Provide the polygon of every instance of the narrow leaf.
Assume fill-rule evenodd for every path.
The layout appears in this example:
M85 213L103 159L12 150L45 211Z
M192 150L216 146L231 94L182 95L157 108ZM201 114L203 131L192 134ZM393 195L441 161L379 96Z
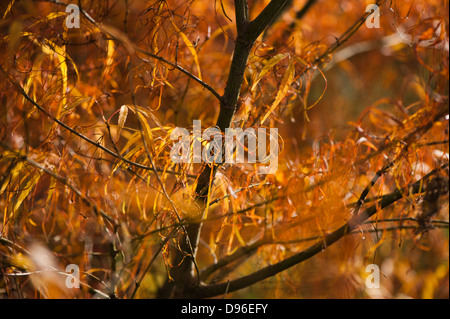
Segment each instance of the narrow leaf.
M279 54L275 56L266 62L263 68L256 79L253 85L252 86L251 91L255 91L254 90L256 86L263 77L277 64L289 55L286 53L284 54Z
M269 110L265 115L261 121L262 125L265 121L274 110L280 103L282 100L286 95L294 79L295 73L295 69L294 64L292 60L289 60L289 65L285 73L280 86L280 89L278 90L276 98Z
M16 212L21 205L22 203L25 199L30 193L31 192L38 181L40 177L40 175L38 173L31 177L31 178L27 183L19 195L17 200L15 203L13 211Z
M172 19L172 23L174 27L179 34L191 53L193 57L198 70L198 77L201 81L202 79L201 72L198 58L197 53L194 46L190 40L188 38L176 25Z
M142 132L144 135L146 142L147 146L149 149L153 157L156 157L156 154L154 146L154 141L151 129L147 121L144 116L141 112L138 112L137 114L142 127Z
M15 1L16 0L12 0L8 5L3 15L3 19L5 19L6 16L10 11Z

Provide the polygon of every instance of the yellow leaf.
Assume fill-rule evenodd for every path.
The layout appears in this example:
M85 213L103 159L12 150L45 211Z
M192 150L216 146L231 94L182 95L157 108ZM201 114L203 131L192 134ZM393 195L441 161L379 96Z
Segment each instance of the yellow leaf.
M14 256L13 257L11 261L14 266L17 266L23 269L31 271L35 271L34 266L31 260L27 255L20 253L19 253Z
M245 240L243 239L241 235L238 227L236 225L235 228L235 234L238 240L242 246L245 246L246 244Z
M22 203L25 199L30 193L33 189L35 187L33 187L38 181L40 177L40 175L38 173L31 177L31 178L23 189L19 195L14 207L13 211L16 212Z
M276 98L269 110L265 115L261 121L262 125L265 121L273 111L280 103L287 93L289 88L291 85L294 79L295 73L295 69L294 64L292 60L289 60L289 65L285 73L280 86L280 89L278 90Z
M189 186L180 188L170 196L178 211L183 216L190 216L192 217L197 216L201 216L201 212L204 210L204 205L201 205L193 199L193 195L196 191L193 189L194 185ZM163 195L162 200L162 204L168 207L170 207L167 199Z
M52 197L55 192L56 186L56 179L52 178L50 184L48 193L46 203L47 207L48 206L50 201ZM30 223L32 223L33 225L33 223L30 217ZM35 224L34 226L36 226Z
M22 36L30 38L34 43L40 47L45 54L52 56L56 55L58 62L58 66L60 69L62 77L62 94L63 98L62 102L56 113L56 119L60 116L62 106L66 107L67 101L66 94L67 96L68 74L68 69L66 61L67 60L71 61L78 78L79 74L76 66L72 59L67 55L65 51L65 47L58 46L54 43L46 38L42 38L38 39L35 35L29 32L22 32L21 35ZM7 41L8 36L3 38Z
M127 105L130 110L134 113L135 113L135 110L144 115L145 117L152 118L152 119L155 123L161 130L163 132L167 134L169 134L167 132L156 116L154 115L152 111L144 107L136 105Z
M92 98L88 97L79 97L81 98L77 98L75 102L71 103L62 114L69 112L73 112L73 111L77 106L85 104L87 102L92 100ZM86 108L85 106L84 108Z
M137 114L142 127L142 132L144 135L146 142L147 146L149 149L153 157L156 157L156 153L154 147L154 141L151 129L147 121L142 113L138 112Z
M127 150L140 139L140 132L137 132L132 135L132 136L128 138L128 140L126 144L122 149L122 153L123 153ZM125 156L125 159L130 152L130 151L129 150Z
M280 54L276 55L272 58L266 62L263 68L256 79L253 85L252 86L251 91L254 91L255 87L264 76L265 75L277 64L289 55L286 53L284 54Z
M39 20L32 24L28 26L27 25L27 29L29 29L40 23L45 23L49 21L50 20L60 17L62 17L68 15L64 12L53 12L49 14L44 18Z
M24 167L23 162L20 162L16 164L16 165L12 170L9 177L5 179L0 189L0 194L4 194L3 193L8 185L10 183L14 182L16 178L22 170ZM3 156L9 156L7 155L11 153L7 151L3 153Z
M172 23L177 32L179 33L192 55L194 59L194 61L197 67L198 71L198 77L201 81L202 79L201 72L199 63L197 53L194 46L190 40L188 38L176 25L172 19Z
M16 0L12 0L8 5L4 13L3 18L3 20L10 11L15 1Z
M113 78L109 76L111 72L111 68L114 62L115 45L113 40L108 40L106 63L103 72L103 78L109 77L109 80L111 84L114 88L118 88L118 84L117 83Z

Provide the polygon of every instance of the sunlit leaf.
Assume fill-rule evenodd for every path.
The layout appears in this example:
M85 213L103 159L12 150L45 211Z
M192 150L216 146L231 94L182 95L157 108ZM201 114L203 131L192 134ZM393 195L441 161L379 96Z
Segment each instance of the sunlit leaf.
M273 67L287 57L290 54L285 53L283 54L278 54L276 55L266 62L264 66L259 74L255 80L252 86L251 90L254 91L257 85L260 81L267 73L271 71Z
M289 63L288 67L284 75L275 99L269 110L264 116L261 120L261 124L265 122L265 121L269 116L281 102L282 100L286 95L294 79L295 75L295 68L294 64L292 60L290 60Z
M156 156L154 141L152 131L145 117L144 116L141 112L137 112L137 115L140 122L142 126L142 132L145 138L147 146L153 157L157 157Z
M201 79L202 79L201 72L201 70L197 54L195 47L185 34L177 27L173 20L172 19L172 24L178 33L181 37L194 59L195 63L197 67L198 73L198 78Z

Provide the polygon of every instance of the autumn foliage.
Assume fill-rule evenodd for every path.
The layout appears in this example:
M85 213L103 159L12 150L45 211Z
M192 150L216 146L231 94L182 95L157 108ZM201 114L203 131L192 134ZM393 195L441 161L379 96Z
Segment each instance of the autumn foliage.
M448 131L449 39L448 0L376 1L380 9L379 27L369 27L365 22L374 17L365 8L374 1L290 0L232 0L79 1L80 28L67 27L66 1L7 1L0 1L0 298L169 298L173 297L296 298L448 298L449 269L448 252ZM261 163L226 164L173 163L171 134L177 126L193 131L193 120L201 120L202 128L278 128L278 171L274 174L258 174ZM66 265L79 266L81 288L66 288ZM367 265L380 266L380 288L367 287Z

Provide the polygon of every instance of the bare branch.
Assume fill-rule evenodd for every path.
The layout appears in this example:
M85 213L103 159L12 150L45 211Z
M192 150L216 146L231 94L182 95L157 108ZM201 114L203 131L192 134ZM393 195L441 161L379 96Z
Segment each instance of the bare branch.
M261 247L265 245L280 245L304 243L307 242L314 241L324 238L321 236L314 236L312 237L302 238L290 240L271 240L268 238L264 238L257 240L250 244L239 248L233 253L223 257L213 264L210 265L201 271L201 279L205 280L214 272L243 257L249 257ZM381 228L363 230L369 233L389 231L408 229L414 230L418 229L418 225L396 225L396 226ZM363 223L363 225L368 224L391 222L400 222L407 221L419 223L420 220L413 218L406 218L400 219L369 220ZM434 228L449 228L449 222L441 220L434 220L430 222ZM361 230L353 230L350 234L361 234Z

